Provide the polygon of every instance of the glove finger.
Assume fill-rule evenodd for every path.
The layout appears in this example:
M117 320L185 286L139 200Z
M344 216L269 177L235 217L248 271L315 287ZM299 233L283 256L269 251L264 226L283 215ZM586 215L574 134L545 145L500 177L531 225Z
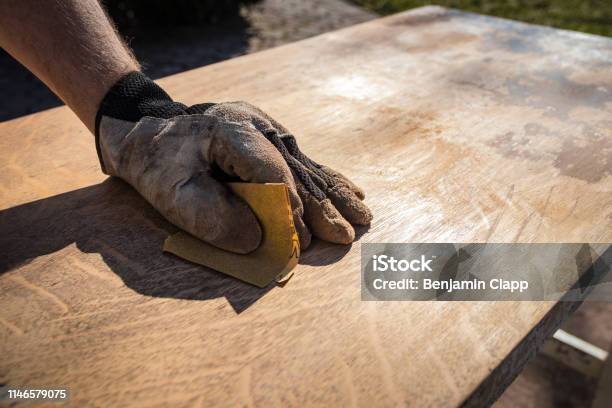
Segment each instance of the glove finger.
M365 194L364 190L352 182L352 181L342 174L324 165L320 165L320 169L335 179L337 184L343 185L346 189L347 188L355 194L355 196L361 200L365 200Z
M304 207L297 191L292 173L280 152L256 129L247 123L226 122L215 133L205 156L227 174L238 177L243 181L259 183L284 183L288 189L295 228L300 240L301 249L304 249L310 245L311 235L303 220Z
M249 253L258 247L262 238L262 231L257 219L250 208L243 200L236 196L227 188L203 171L175 183L173 199L166 211L162 211L171 222L198 238L222 249L242 254Z
M339 184L343 185L350 190L361 200L365 199L365 194L363 190L357 186L342 174L326 166L318 164L303 153L298 146L294 136L290 134L283 134L280 137L289 153L308 168L324 180L331 186Z
M340 244L349 244L354 241L355 235L355 231L348 221L344 219L328 199L319 200L309 192L303 184L297 183L297 189L304 205L304 220L309 227L313 235L323 240Z
M358 197L355 192L345 185L340 183L330 186L315 173L311 173L311 177L316 184L323 190L332 203L344 218L353 224L362 225L369 225L373 217L369 208Z
M294 140L293 135L282 141L286 148L288 140L291 150L286 149L298 163L290 167L299 167L309 174L310 178L323 193L330 199L332 203L342 216L352 224L367 225L372 221L372 214L368 207L363 203L352 189L338 179L323 171L322 167L311 160L300 152ZM291 152L297 155L302 160L298 160Z
M280 139L276 130L272 130L265 133L265 136L275 148L276 147L292 172L297 190L304 206L304 220L313 234L319 238L336 243L347 244L353 242L355 233L353 228L347 220L342 217L342 216L326 196L322 189L327 188L325 182L311 172L295 158L290 154L283 143Z

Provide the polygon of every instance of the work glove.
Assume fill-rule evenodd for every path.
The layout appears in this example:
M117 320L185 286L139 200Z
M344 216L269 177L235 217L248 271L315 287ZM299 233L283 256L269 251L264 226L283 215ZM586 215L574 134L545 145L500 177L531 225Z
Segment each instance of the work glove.
M220 248L238 253L249 253L260 245L262 234L258 221L246 203L225 186L222 181L239 181L259 183L283 183L287 185L296 229L303 249L308 247L312 235L332 243L349 244L356 235L351 224L367 225L373 217L363 202L364 192L341 174L314 162L300 151L294 137L281 125L257 108L244 102L210 103L188 106L175 102L157 85L140 72L133 72L123 78L111 88L100 104L95 123L96 146L103 173L124 179L170 222L200 239Z

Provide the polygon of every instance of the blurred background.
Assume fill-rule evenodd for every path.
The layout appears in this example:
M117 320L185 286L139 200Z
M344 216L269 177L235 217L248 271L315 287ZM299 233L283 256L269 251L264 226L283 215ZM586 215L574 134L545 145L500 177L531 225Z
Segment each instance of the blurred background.
M457 0L435 1L403 0L355 0L354 3L381 14L389 14L410 8L433 4L449 7L537 24L550 26L601 35L612 36L612 1L608 0L492 0Z
M241 55L280 45L418 6L435 4L528 22L612 37L612 0L511 0L507 1L461 0L434 1L396 0L179 0L172 1L152 0L105 0L104 4L115 23L143 66L146 73L155 79ZM598 381L581 374L540 352L496 403L495 407L589 407ZM3 96L0 100L0 122L60 105L60 101L39 81L4 51L0 50L0 86ZM612 337L612 303L586 302L562 328L584 339L607 351Z
M146 73L154 79L220 61L225 59L294 41L377 17L428 4L435 4L534 23L604 35L612 36L612 0L456 0L436 1L400 0L149 0L103 0L104 5L143 66ZM6 53L0 49L0 86L4 97L0 102L0 122L59 105L60 101L40 82Z

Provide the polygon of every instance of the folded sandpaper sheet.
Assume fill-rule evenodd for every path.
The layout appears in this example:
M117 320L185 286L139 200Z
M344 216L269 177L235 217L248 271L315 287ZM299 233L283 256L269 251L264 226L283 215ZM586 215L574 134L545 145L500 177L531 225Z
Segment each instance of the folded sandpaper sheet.
M179 232L170 236L165 240L163 250L174 254L189 261L206 266L258 287L265 287L273 281L281 282L291 278L290 272L297 264L300 253L299 241L293 222L292 212L286 185L281 183L227 183L228 187L236 194L246 201L256 216L263 231L262 241L259 247L252 252L244 255L225 251L200 240L185 232Z

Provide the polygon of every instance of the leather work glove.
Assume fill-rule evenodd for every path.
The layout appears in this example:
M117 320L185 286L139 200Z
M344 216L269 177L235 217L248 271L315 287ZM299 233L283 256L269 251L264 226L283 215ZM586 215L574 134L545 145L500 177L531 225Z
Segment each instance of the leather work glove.
M259 247L262 234L258 221L246 203L232 193L220 180L230 178L235 181L262 183L285 183L288 187L295 225L303 250L309 245L312 234L321 239L335 243L346 244L353 242L355 234L351 223L365 225L372 220L371 212L363 203L364 193L344 176L311 160L299 150L294 137L282 126L256 107L243 102L198 104L190 107L173 101L160 87L140 72L134 72L125 76L112 87L102 101L96 117L96 147L103 171L109 175L120 177L131 185L170 222L200 239L220 248L239 253L247 253Z

